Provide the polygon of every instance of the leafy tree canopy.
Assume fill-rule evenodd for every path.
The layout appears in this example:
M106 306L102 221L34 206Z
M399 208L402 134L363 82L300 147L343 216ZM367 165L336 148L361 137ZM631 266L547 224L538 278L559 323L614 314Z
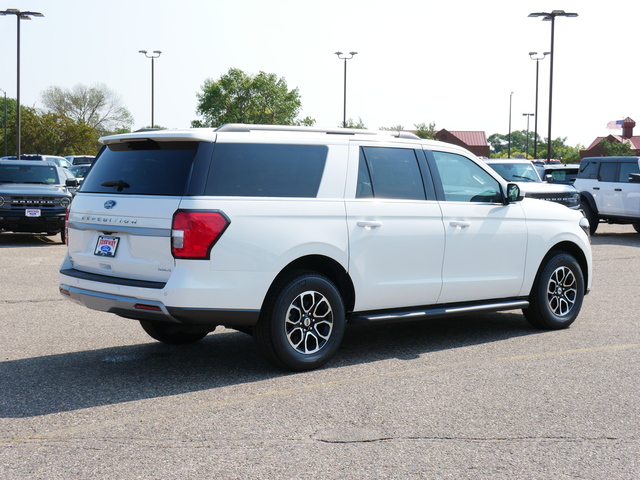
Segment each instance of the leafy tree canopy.
M615 142L606 138L601 140L600 144L603 148L604 156L635 156L636 154L631 148L630 144L627 142Z
M511 131L511 158L515 158L521 156L525 158L533 159L534 145L534 133L529 130L527 143L527 130ZM562 160L569 163L579 161L579 151L585 147L579 144L573 147L566 145L566 137L563 138L559 137L552 141L552 158ZM509 135L495 133L489 136L488 141L491 151L490 158L508 158L509 154ZM537 158L546 158L547 152L547 143L538 134L537 139Z
M32 107L21 106L21 152L25 154L69 155L76 154L95 154L98 150L98 144L95 129L85 124L79 123L67 117L51 112L39 112ZM16 120L15 115L8 118L7 130L8 150L9 155L16 155Z
M96 130L99 136L110 134L119 131L130 131L133 125L133 118L130 113L121 103L121 99L118 95L103 84L99 83L91 86L77 84L71 89L65 89L55 86L50 87L41 93L42 101L46 108L53 113L70 118L76 122L84 124Z
M239 69L231 68L227 74L223 75L217 80L207 79L202 87L202 92L197 94L198 102L196 113L201 118L192 122L193 127L214 127L229 123L268 124L297 125L313 125L316 121L310 117L296 119L301 109L301 102L298 89L289 90L284 78L278 78L275 74L262 72L253 76L248 75Z
M344 128L361 129L365 129L367 128L363 122L363 121L360 117L357 122L352 119L352 118L348 118L345 123L340 122L339 128Z
M435 139L436 130L435 127L436 126L435 122L430 123L427 125L423 122L424 123L415 124L416 132L415 132L418 137L425 139Z

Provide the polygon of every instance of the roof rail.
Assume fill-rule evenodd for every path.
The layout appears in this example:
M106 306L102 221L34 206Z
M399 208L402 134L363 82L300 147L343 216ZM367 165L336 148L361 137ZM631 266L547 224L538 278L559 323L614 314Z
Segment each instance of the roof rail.
M304 132L313 132L337 135L374 135L387 134L397 138L416 139L421 138L412 133L400 131L381 131L360 129L342 128L328 129L315 127L284 125L267 125L251 124L229 123L214 129L217 132L240 132L263 131Z

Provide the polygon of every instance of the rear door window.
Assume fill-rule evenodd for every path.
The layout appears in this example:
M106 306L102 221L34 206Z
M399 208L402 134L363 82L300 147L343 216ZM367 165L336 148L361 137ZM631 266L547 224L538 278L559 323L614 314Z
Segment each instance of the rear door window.
M414 149L377 147L362 147L360 151L358 183L356 198L378 198L416 200L426 200L424 184Z
M198 147L199 142L157 142L148 140L109 145L102 152L96 161L91 171L81 185L80 191L95 193L181 196L185 194L191 174L194 157Z
M311 198L316 197L324 170L329 147L318 145L216 143L209 172L205 194L211 196L281 197L290 197Z

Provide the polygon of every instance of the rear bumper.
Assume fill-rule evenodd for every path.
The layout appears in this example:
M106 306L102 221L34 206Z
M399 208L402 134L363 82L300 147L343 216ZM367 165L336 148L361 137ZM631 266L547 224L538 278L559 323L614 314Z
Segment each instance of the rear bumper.
M242 327L251 327L256 324L259 316L259 310L196 309L165 306L162 302L89 290L68 285L62 283L59 288L61 294L67 298L90 309L111 313L127 318L138 320L146 320L195 325L220 325L233 328Z

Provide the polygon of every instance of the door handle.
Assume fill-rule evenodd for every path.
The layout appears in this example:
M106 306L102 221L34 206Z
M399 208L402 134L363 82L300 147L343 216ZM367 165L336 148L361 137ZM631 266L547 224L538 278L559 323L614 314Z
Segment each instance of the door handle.
M593 187L593 190L600 190L600 188L598 187Z
M466 221L451 221L450 224L450 226L458 228L465 228L470 226L471 224L470 222Z
M621 188L617 188L613 190L617 192L619 192L623 190Z
M382 222L378 221L357 221L357 226L366 228L368 229L380 227L382 226Z

